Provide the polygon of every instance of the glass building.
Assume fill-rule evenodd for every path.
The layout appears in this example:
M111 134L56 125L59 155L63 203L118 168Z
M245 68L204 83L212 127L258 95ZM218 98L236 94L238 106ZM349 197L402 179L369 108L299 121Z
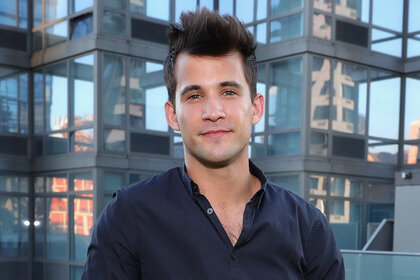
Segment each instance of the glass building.
M372 228L385 219L394 217L395 173L404 170L420 170L420 21L416 13L420 8L420 1L413 0L108 0L9 0L0 2L0 279L80 279L94 222L117 188L183 164L183 146L180 135L169 128L165 120L163 103L167 100L162 64L167 52L166 27L177 20L182 11L203 7L234 15L245 22L258 41L258 89L266 98L265 117L254 128L249 148L252 159L262 168L271 180L312 202L326 215L332 226L341 249L360 250L369 238Z

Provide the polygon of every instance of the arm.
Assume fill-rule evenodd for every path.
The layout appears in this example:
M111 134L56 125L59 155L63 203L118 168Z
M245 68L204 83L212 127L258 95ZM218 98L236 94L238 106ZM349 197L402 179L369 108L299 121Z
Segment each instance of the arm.
M132 244L136 232L128 228L133 224L130 220L130 214L126 208L124 199L119 190L114 198L104 210L97 221L93 232L91 242L88 249L87 261L83 271L82 280L107 279L129 280L130 279L141 279L140 272L140 267L138 258Z
M340 280L345 279L344 261L341 253L337 246L331 227L323 214L319 212L318 219L313 224L309 233L306 246L305 255L306 266L305 279L310 280L318 280L322 279L329 280Z

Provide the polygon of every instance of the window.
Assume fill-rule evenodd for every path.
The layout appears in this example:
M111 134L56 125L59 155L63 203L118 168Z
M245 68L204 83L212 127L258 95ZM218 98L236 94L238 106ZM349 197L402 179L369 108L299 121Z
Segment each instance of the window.
M290 39L302 36L303 32L303 14L298 14L282 18L278 20L271 21L270 26L270 42L273 43Z
M138 13L139 13L146 16L155 18L163 20L169 21L170 17L170 1L168 0L160 1L146 0L142 1L134 0L130 0L130 8L131 12Z
M71 40L79 38L91 33L92 33L93 27L93 18L91 13L87 14L71 19L70 23L71 27L71 31L70 38Z

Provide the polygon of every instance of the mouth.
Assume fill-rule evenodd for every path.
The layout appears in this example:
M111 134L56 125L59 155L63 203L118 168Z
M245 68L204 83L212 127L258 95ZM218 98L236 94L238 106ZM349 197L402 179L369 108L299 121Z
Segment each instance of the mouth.
M231 132L228 130L220 129L216 129L218 130L212 130L206 131L203 133L201 133L201 135L209 138L218 138L222 137L227 134Z

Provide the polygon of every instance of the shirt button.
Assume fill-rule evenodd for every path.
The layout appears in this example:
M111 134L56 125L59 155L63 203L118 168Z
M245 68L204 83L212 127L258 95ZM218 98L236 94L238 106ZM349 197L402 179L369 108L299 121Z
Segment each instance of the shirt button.
M211 215L212 213L213 215L214 210L212 208L208 208L207 210L207 214Z
M231 256L232 259L236 259L236 254L237 253L233 252L232 251Z
M192 187L193 192L196 192L198 189L197 185L194 184Z

